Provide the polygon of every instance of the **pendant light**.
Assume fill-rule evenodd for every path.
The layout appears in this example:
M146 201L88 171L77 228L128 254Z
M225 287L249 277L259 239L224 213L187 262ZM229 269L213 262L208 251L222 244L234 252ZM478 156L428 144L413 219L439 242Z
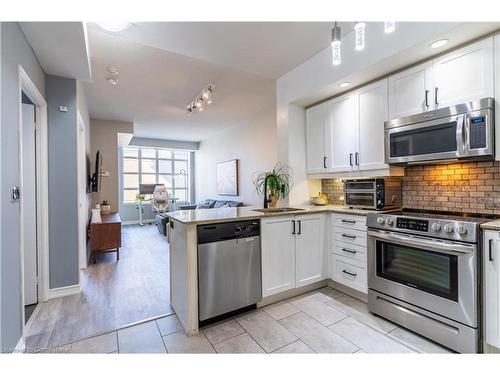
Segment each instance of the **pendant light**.
M384 22L384 33L388 34L394 32L395 28L395 22L393 21L388 21Z
M335 65L339 65L341 62L341 52L340 48L341 44L341 31L340 27L337 26L337 22L334 23L334 27L332 30L331 36L332 40L331 44L332 52L332 64Z
M355 48L358 52L359 51L363 50L365 47L365 40L366 36L365 34L366 24L363 22L356 22L354 27L355 31Z

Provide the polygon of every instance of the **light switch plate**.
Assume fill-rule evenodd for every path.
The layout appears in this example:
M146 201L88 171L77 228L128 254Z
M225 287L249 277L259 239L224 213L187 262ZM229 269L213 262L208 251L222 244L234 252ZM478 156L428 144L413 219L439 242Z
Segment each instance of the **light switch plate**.
M67 106L65 106L61 105L60 107L59 105L59 111L62 112L67 112L68 110Z

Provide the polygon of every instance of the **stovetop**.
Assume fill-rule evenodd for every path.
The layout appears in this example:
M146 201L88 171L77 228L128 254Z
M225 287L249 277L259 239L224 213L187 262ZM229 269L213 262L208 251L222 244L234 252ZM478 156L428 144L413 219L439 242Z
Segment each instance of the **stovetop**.
M471 213L463 212L447 211L431 210L409 209L401 209L403 210L390 211L385 214L400 216L415 217L430 219L434 219L456 221L466 221L481 224L490 221L499 219L500 217L499 215L487 214Z

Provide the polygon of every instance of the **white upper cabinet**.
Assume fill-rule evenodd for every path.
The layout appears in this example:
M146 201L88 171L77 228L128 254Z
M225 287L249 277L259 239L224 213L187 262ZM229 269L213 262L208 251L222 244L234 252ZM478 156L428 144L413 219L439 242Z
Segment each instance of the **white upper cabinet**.
M325 279L323 273L324 238L324 215L320 214L312 214L308 215L295 216L296 222L296 288L303 286Z
M406 70L389 77L389 117L393 119L427 111L494 96L494 77L493 38L486 39L449 53L428 62Z
M293 216L284 216L261 220L262 268L262 291L264 297L291 289L295 287L295 236L293 233Z
M429 109L433 102L432 73L432 62L428 62L414 67L389 77L389 111L391 119L407 116L414 114L423 112Z
M486 97L494 97L494 72L493 49L493 38L488 38L433 60L434 90L434 98L435 108L440 108L466 102L477 100Z
M388 168L384 161L384 122L388 120L388 93L387 80L384 79L363 88L358 92L359 114L359 132L358 141L359 147L355 154L355 163L359 170L378 170Z
M340 172L348 172L354 170L355 160L355 140L357 139L358 125L358 116L357 95L348 95L334 99L328 103L328 120L326 132L326 158L327 172L331 173Z
M306 148L307 170L308 173L322 173L326 168L325 137L325 133L327 118L327 104L325 103L307 109L306 114Z

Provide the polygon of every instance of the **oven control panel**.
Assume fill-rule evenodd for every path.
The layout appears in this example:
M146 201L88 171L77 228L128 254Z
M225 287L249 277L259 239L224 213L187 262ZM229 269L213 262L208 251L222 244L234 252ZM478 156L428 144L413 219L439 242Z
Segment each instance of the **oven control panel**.
M428 232L429 225L429 221L427 220L416 219L412 218L399 217L397 218L396 227L398 228L411 230L416 231L424 232Z

